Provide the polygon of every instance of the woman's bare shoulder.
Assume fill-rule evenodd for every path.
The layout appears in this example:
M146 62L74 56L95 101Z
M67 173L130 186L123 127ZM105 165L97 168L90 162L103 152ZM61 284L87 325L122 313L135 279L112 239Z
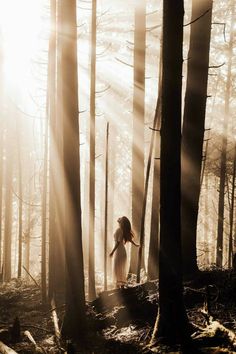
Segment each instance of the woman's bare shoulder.
M117 228L114 234L114 238L116 239L120 238L121 235L122 237L122 232L121 228Z

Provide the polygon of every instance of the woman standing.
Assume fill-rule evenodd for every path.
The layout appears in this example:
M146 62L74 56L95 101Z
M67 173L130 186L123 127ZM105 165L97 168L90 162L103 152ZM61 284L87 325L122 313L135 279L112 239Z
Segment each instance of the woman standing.
M127 255L125 245L128 242L130 242L137 247L140 246L133 241L134 235L131 228L131 224L129 220L125 215L117 220L119 225L119 226L114 235L115 246L110 254L111 258L115 252L114 263L114 274L116 281L116 288L122 287L126 284L127 272Z

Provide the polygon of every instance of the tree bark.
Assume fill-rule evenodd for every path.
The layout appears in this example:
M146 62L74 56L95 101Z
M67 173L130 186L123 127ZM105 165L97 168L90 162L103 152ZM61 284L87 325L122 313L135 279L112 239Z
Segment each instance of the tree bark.
M90 104L90 165L89 188L89 204L90 208L89 212L90 216L89 221L89 257L88 280L88 291L89 301L93 301L96 297L95 280L95 242L94 238L95 228L95 151L96 131L95 127L96 111L96 29L96 18L97 0L92 0L92 15L91 38L91 69Z
M135 13L134 49L134 81L133 104L133 132L132 155L132 226L135 236L140 240L141 226L142 208L144 193L144 131L145 109L145 65L146 43L146 2L143 0L138 1L140 2L136 2ZM131 256L129 273L137 274L138 249L135 246L131 245ZM142 262L142 267L144 267L144 262Z
M151 217L150 240L149 244L148 263L148 276L150 280L158 279L159 267L159 224L160 202L160 138L161 116L161 88L162 82L161 78L162 64L162 48L160 48L159 78L158 89L158 96L153 127L156 131L151 133L155 133L154 142L154 160L153 173L152 194Z
M62 149L63 145L62 134L62 112L61 102L62 98L61 93L61 52L60 48L61 38L61 3L51 0L51 32L49 48L49 100L50 110L49 114L50 138L49 181L49 278L48 293L49 299L56 299L58 294L64 293L65 285L65 269L63 229L64 231L64 196L62 163L63 155Z
M183 272L185 276L190 276L198 270L196 247L197 222L199 205L200 187L203 144L205 128L205 119L207 92L210 41L213 0L194 0L192 8L192 22L204 13L206 14L191 24L190 43L188 58L188 71L186 91L182 135L182 181L181 186L182 208L181 212L182 236Z
M62 93L63 115L63 141L65 185L65 246L66 268L66 309L62 332L64 336L83 339L85 335L86 329L84 279L83 262L82 239L81 216L80 171L80 145L79 122L78 117L79 113L78 106L78 83L77 60L77 33L76 10L76 0L66 1L68 0L62 0L62 42L61 46L62 52Z
M107 123L106 128L106 136L105 155L105 197L104 224L104 289L106 292L107 288L107 247L108 226L108 162L109 154L108 156L109 144L109 123Z
M17 127L16 135L18 154L18 192L19 196L18 201L18 249L18 262L17 273L17 277L20 278L22 273L22 249L23 229L22 225L23 221L23 200L22 175L22 171L21 150L21 146L20 131L17 121L16 124L16 129Z
M235 189L236 169L236 141L234 144L233 169L232 184L231 198L230 213L229 221L230 225L229 235L229 239L228 258L228 267L230 268L232 267L233 249L233 233L234 217L235 207L234 209L235 201Z
M163 3L164 7L163 32L163 58L162 81L162 109L161 132L161 159L160 190L160 236L159 291L159 311L154 330L152 340L157 340L169 344L184 343L189 340L188 322L183 300L181 257L181 148L181 103L182 81L182 61L183 39L183 22L184 8L183 1L179 0L165 0Z
M12 194L13 170L13 138L12 133L13 129L12 122L13 117L11 116L12 112L11 110L7 120L6 145L6 159L5 182L5 222L4 231L3 268L3 281L7 282L11 280L11 258L12 253L11 249L12 245Z

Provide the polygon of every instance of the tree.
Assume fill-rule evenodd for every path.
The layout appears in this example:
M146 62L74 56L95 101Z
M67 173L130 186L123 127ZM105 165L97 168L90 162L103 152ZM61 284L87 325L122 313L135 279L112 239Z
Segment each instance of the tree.
M233 253L233 230L234 220L234 216L235 208L234 210L235 200L235 189L236 169L236 142L234 142L234 146L233 163L233 170L232 181L231 200L230 206L229 225L230 223L229 238L228 257L228 265L229 269L232 265Z
M89 282L88 286L89 300L91 301L96 298L95 281L95 246L94 242L95 222L95 142L96 138L95 133L96 103L96 29L96 18L97 0L92 0L92 18L91 41L91 73L90 96L90 165L89 188L89 228L89 268L88 272Z
M220 165L220 176L219 189L218 212L218 225L217 234L216 257L216 264L218 267L222 267L223 257L223 244L224 222L224 206L225 194L226 176L227 154L227 148L228 140L227 136L228 132L228 127L230 111L230 103L231 83L231 79L232 63L234 43L233 44L234 34L234 3L232 1L231 4L233 5L231 19L231 24L230 39L228 47L228 63L226 84L225 95L225 108L223 126L223 130L221 150Z
M18 195L18 204L19 202L18 216L18 262L17 277L20 278L22 273L22 249L23 229L23 224L22 226L23 220L23 199L22 172L21 143L21 139L20 134L21 130L19 130L19 128L18 121L19 117L16 117L16 129L17 127L16 136L17 143L18 157L18 190L19 188Z
M163 58L162 81L162 108L161 129L160 194L160 240L159 283L159 311L153 334L153 342L156 338L167 343L185 343L189 338L188 321L183 302L181 257L181 149L181 102L182 80L182 57L183 35L183 22L184 8L183 1L179 0L174 2L170 0L163 1L164 8L163 27Z
M154 145L154 161L153 172L152 193L151 216L150 240L149 244L148 263L148 275L149 279L153 280L158 278L159 264L159 223L160 201L160 161L159 157L160 153L160 134L161 112L161 75L162 53L162 48L160 48L159 76L158 89L158 96L153 127L156 130L153 130L152 134L156 133L155 134L153 143Z
M64 242L63 238L64 230L64 195L63 180L62 165L63 155L62 146L63 148L62 133L61 78L61 3L51 0L50 8L51 16L51 31L49 43L48 63L49 69L48 77L49 113L50 136L49 181L49 276L48 293L49 299L56 298L59 293L64 293L65 285L65 271Z
M108 242L107 238L108 232L108 168L109 148L109 122L107 122L106 129L106 134L105 153L105 199L104 222L104 290L107 290L107 248Z
M213 0L193 0L192 11L192 18L190 38L190 46L188 56L188 69L183 122L182 137L182 180L181 184L182 202L181 218L182 232L183 271L186 276L194 273L198 270L197 263L196 245L198 212L199 206L200 187L203 144L205 128L205 119L207 92L209 57L211 26Z
M136 3L135 12L134 50L134 80L133 103L133 132L132 155L132 225L134 233L138 238L140 237L142 208L144 192L144 131L145 109L145 64L146 42L146 2L142 0ZM131 251L130 273L137 273L137 260L138 250L132 244Z
M45 304L47 295L47 273L46 254L47 246L46 248L47 236L47 201L48 179L48 122L46 119L45 123L44 138L44 151L43 174L43 180L42 197L41 195L42 201L41 224L41 285L42 299L42 303ZM47 101L47 114L48 116L49 105L48 98Z
M5 216L4 235L3 258L3 281L7 282L11 280L11 275L12 271L11 266L11 260L12 234L12 194L13 172L13 167L14 145L12 133L13 131L13 126L12 122L13 118L13 110L9 108L9 113L6 125L7 132L6 133L6 158L5 181Z
M62 93L63 115L63 140L65 187L65 246L66 268L66 309L63 327L63 334L75 338L82 337L85 332L85 302L84 281L83 262L82 239L81 217L80 182L80 148L78 111L78 83L77 60L77 34L76 11L76 0L66 1L68 0L61 0L62 19L62 41L61 45L62 77Z

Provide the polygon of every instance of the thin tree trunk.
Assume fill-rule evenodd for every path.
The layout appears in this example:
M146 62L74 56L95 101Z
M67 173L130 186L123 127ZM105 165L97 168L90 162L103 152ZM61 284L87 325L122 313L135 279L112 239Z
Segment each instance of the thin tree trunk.
M168 344L184 343L189 339L188 322L183 300L181 257L181 148L181 102L182 80L183 19L184 11L183 1L179 0L165 0L163 3L164 7L163 34L163 54L162 89L162 109L161 132L161 153L160 198L160 244L159 299L159 312L155 326L152 341L156 340L163 341Z
M207 173L205 176L205 207L204 226L204 235L205 253L205 266L209 266L210 262L209 257L210 253L209 244L209 239L210 239L209 235L210 231L210 227L209 220L210 220L209 213L209 178Z
M30 179L29 186L29 195L28 200L29 200L27 216L27 228L25 234L25 243L24 262L24 267L28 270L26 271L30 272L30 256L31 238L31 231L32 225L31 227L32 208L31 204L32 188L31 181ZM26 274L26 279L29 280L29 276L30 275Z
M56 190L56 206L55 210L56 228L56 232L57 242L55 242L54 247L55 254L54 261L55 275L54 279L55 289L57 293L65 293L65 254L64 250L65 246L64 232L65 224L65 208L64 204L65 196L63 164L63 128L62 99L62 71L61 54L62 32L62 25L61 21L62 15L62 11L61 2L57 2L57 46L56 50L57 58L56 96L56 130L55 147L56 151L55 168L56 171L62 171L55 176Z
M159 159L160 153L160 133L156 132L155 137L154 159L153 176L152 200L151 213L151 217L150 240L149 246L148 265L148 276L150 280L158 279L159 263L159 224L160 202L160 157ZM156 110L156 115L158 116L158 120L156 125L156 129L160 129L161 105L160 94L160 90Z
M23 218L23 202L22 181L22 172L21 153L21 149L20 132L19 127L17 127L17 131L16 133L17 135L16 140L17 138L18 152L18 186L19 192L18 190L19 196L18 201L19 205L18 214L18 260L17 277L20 278L22 273L22 242L23 230L22 226Z
M95 228L95 151L96 131L95 127L96 111L96 30L97 32L96 24L96 20L97 0L92 0L92 15L91 38L91 72L90 95L90 165L89 188L89 204L90 208L89 215L90 215L89 222L89 257L88 280L88 293L89 301L96 299L95 278L95 242L94 238Z
M2 265L2 224L3 198L3 170L4 166L3 159L3 142L4 136L3 131L3 127L1 127L0 130L0 277L1 279Z
M182 217L182 243L183 265L183 271L185 276L190 276L198 270L197 261L196 245L197 223L199 204L200 190L201 170L203 150L203 144L205 128L205 118L207 94L208 73L212 11L213 0L194 0L192 8L192 21L208 11L206 14L191 24L190 45L189 52L187 84L186 88L184 114L182 134L182 181L181 185L182 195L182 209L181 213Z
M50 301L53 297L55 300L55 294L57 291L57 267L58 265L56 260L59 256L58 252L56 252L56 248L59 242L58 240L59 236L59 229L56 220L56 210L57 206L60 202L58 199L58 185L56 177L57 173L61 173L60 166L58 166L58 153L57 149L58 145L57 138L56 94L57 94L58 87L56 87L56 22L57 8L56 0L50 0L51 26L51 31L49 43L48 65L49 67L48 87L49 103L50 110L49 111L50 141L49 154L49 273L48 296ZM60 267L60 270L63 270L63 262Z
M235 199L235 188L236 170L236 144L235 142L234 148L233 167L232 186L231 196L230 215L229 221L230 225L229 238L228 259L228 267L231 268L232 266L233 245L233 231L234 219L234 215L235 209L234 211Z
M41 281L42 303L45 304L46 302L47 295L46 264L46 252L47 230L47 200L48 168L48 122L46 119L45 124L45 131L44 154L43 175L43 179L42 202L42 212L41 219L42 217L41 232Z
M136 2L135 13L134 49L134 81L133 104L133 132L132 155L132 226L134 233L138 239L140 239L141 231L142 206L144 195L144 132L145 110L145 65L146 43L146 2L143 0L138 1L140 2ZM138 258L138 251L135 246L131 245L131 256L129 273L135 274L137 272ZM142 267L144 267L144 260L142 263ZM143 243L142 248L145 247Z
M13 171L13 147L12 126L11 122L12 118L11 115L7 124L6 143L6 160L5 183L5 217L4 238L3 271L3 281L8 282L11 278L11 259L12 251L11 253L12 239L12 193Z
M156 110L153 124L152 131L150 146L149 153L146 170L145 179L145 185L143 203L142 207L141 226L140 241L140 245L138 255L138 259L137 280L138 284L140 281L140 277L141 265L143 254L143 249L145 233L145 227L146 207L149 181L151 165L154 143L157 139L155 136L155 132L157 129L158 124L158 120L160 120L160 107L161 103L160 96L160 92L159 90L159 95L158 97ZM158 235L158 223L156 226L156 236ZM158 237L156 237L156 243L158 244ZM158 214L159 210L157 210Z
M109 155L108 157L109 141L109 123L107 123L106 130L106 136L105 165L105 201L104 230L104 290L107 290L107 245L108 217L108 161Z
M65 245L66 267L66 308L64 321L62 331L63 335L82 340L86 333L85 301L83 259L82 240L81 213L80 170L80 144L79 123L78 116L79 112L78 105L78 82L77 59L77 33L76 10L76 0L62 0L62 42L61 46L62 52L62 92L63 114L63 141L65 184Z
M158 278L158 273L159 255L158 251L159 247L159 219L160 197L160 158L159 160L160 152L160 138L161 104L161 76L162 52L162 48L160 48L159 76L158 89L158 95L157 102L152 130L152 134L149 154L149 158L152 159L153 144L154 146L154 160L153 173L152 197L151 214L151 220L150 237L148 257L148 275L149 279L153 280Z
M223 247L224 241L223 243L224 225L224 201L225 193L226 175L227 153L227 140L228 126L230 110L230 103L231 81L232 62L233 54L233 48L234 30L233 25L234 27L234 4L233 9L231 20L231 24L230 39L229 46L227 78L226 82L225 101L225 110L223 128L223 132L221 152L220 171L219 195L218 208L218 225L217 234L216 257L216 265L221 268L223 260Z

